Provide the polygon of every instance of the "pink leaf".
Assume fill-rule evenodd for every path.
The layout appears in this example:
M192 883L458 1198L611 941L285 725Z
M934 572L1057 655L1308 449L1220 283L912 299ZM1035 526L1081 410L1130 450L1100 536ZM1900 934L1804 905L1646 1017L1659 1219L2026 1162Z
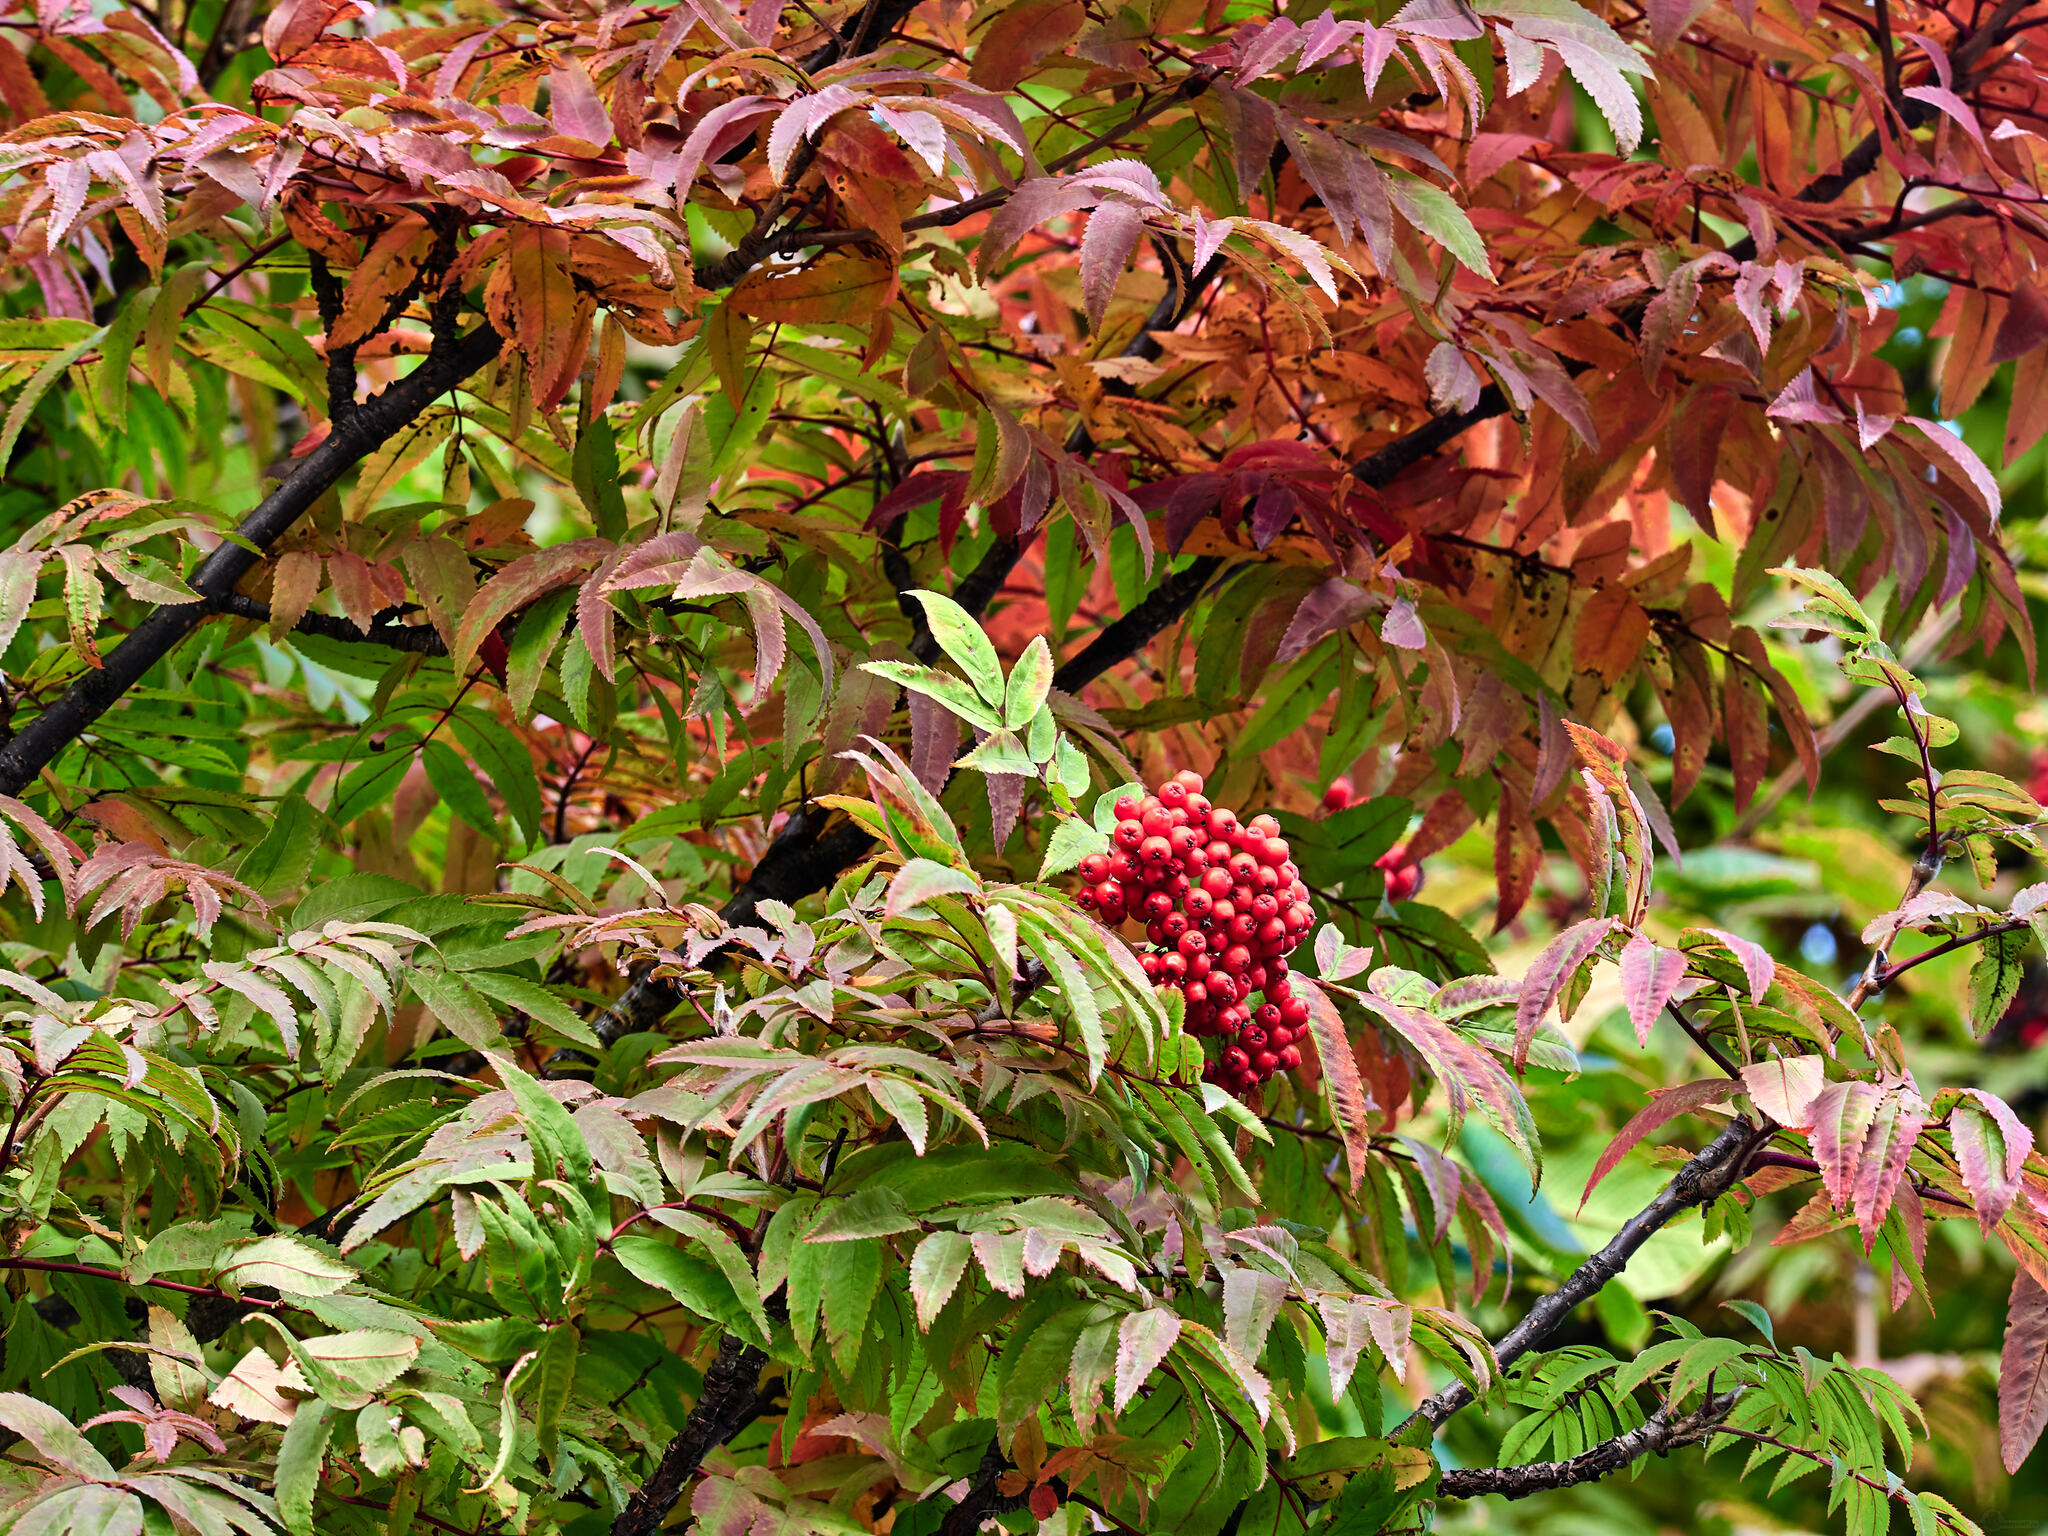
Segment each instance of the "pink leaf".
M549 71L550 113L553 126L558 134L600 147L609 144L613 135L610 114L599 97L589 73L581 63L571 62Z
M1709 928L1703 930L1721 941L1737 959L1749 984L1751 1002L1760 1004L1775 976L1776 962L1761 946L1724 930Z
M2023 1267L2016 1272L2009 1300L2008 1317L1999 1370L1999 1422L2002 1459L2008 1473L2016 1473L2034 1448L2048 1422L2048 1293Z
M1733 1095L1737 1085L1728 1079L1710 1078L1683 1084L1660 1092L1630 1119L1602 1153L1582 1194L1580 1211L1595 1189L1630 1150L1647 1135L1678 1116L1725 1100Z
M1536 960L1526 975L1517 1007L1513 1062L1518 1073L1525 1068L1530 1043L1541 1020L1561 994L1569 977L1617 926L1616 919L1606 917L1584 920L1560 933Z
M1965 1187L1975 1201L1980 1228L1987 1236L2009 1210L2021 1187L2021 1172L2034 1140L2031 1132L1999 1097L1981 1089L1965 1089L1950 1115L1951 1138Z
M1836 1210L1850 1205L1863 1148L1884 1092L1873 1084L1852 1081L1827 1085L1814 1099L1808 1113L1810 1139L1827 1194Z
M1856 1172L1852 1203L1867 1253L1873 1248L1877 1232L1890 1208L1911 1151L1928 1118L1926 1103L1909 1088L1900 1087L1888 1092L1874 1116Z
M1100 328L1110 299L1144 229L1144 214L1137 208L1122 202L1105 202L1091 214L1080 252L1083 299L1092 328Z
M1997 482L1983 462L1961 437L1940 422L1909 415L1907 421L1920 430L1930 444L1942 454L1975 492L1995 525L2002 511L2002 500Z
M1824 1083L1824 1061L1818 1054L1793 1057L1774 1057L1746 1065L1740 1070L1743 1086L1759 1111L1788 1129L1805 1129L1808 1125L1811 1105Z
M1685 972L1686 958L1683 953L1656 945L1644 934L1636 933L1625 947L1619 961L1625 1002L1640 1045L1646 1044L1651 1030Z

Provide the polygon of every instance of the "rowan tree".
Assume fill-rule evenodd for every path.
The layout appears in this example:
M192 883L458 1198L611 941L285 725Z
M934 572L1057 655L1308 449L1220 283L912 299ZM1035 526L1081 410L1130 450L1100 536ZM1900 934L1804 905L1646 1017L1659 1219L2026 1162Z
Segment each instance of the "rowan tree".
M2036 1148L2039 947L2048 933L2033 674L2048 386L2048 6L2029 0L1443 0L1278 8L1221 0L681 0L664 5L53 0L0 7L0 1273L0 1533L746 1535L1336 1536L1516 1524L1516 1499L1611 1530L1741 1523L1964 1532L2048 1498L2020 1469L2048 1421L2048 1160Z

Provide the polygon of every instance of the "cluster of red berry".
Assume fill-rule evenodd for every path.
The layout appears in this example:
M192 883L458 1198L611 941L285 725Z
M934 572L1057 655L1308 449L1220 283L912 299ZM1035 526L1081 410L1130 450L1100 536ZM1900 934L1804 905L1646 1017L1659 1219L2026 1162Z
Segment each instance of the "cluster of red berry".
M1299 1036L1308 1028L1308 1004L1291 993L1287 957L1314 923L1313 910L1277 821L1263 814L1241 824L1233 811L1209 804L1200 774L1182 771L1152 795L1117 800L1112 854L1090 856L1079 865L1085 885L1076 899L1112 927L1127 920L1143 921L1153 949L1139 958L1150 979L1183 992L1189 1032L1225 1041L1221 1052L1209 1059L1206 1076L1234 1093L1244 1093L1276 1072L1300 1065Z

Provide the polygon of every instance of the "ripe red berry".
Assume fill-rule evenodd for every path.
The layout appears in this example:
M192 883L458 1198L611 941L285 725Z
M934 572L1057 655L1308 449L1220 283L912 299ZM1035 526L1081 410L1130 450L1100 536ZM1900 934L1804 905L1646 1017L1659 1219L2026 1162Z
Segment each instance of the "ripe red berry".
M1222 1059L1225 1071L1241 1074L1249 1067L1250 1058L1244 1050L1236 1046L1231 1046L1224 1051Z
M1252 881L1259 866L1256 860L1249 853L1239 852L1230 857L1227 867L1235 883L1243 884Z
M1172 781L1182 786L1189 794L1199 794L1203 790L1205 781L1203 775L1191 769L1183 769L1176 772Z
M1122 885L1114 877L1100 882L1093 888L1098 905L1105 907L1114 905L1119 906L1124 905L1124 894Z
M1352 803L1354 788L1351 780L1345 776L1341 776L1333 781L1322 797L1322 806L1326 813L1333 813L1345 809Z
M1280 1004L1282 1021L1289 1029L1299 1030L1308 1024L1310 1010L1305 999L1291 997Z
M1164 888L1177 902L1189 893L1191 883L1186 873L1175 871L1169 866L1164 882Z
M1119 820L1137 820L1141 814L1141 800L1137 797L1126 795L1116 801L1114 807L1115 814Z
M1215 972L1209 979L1210 995L1218 1002L1226 1005L1240 1001L1239 983L1226 972Z
M1228 840L1238 826L1238 821L1234 812L1227 807L1216 807L1211 810L1208 817L1210 830L1213 837Z
M1234 881L1227 870L1212 865L1202 876L1201 886L1213 899L1220 900L1228 896L1234 885Z
M1194 979L1207 979L1214 968L1214 959L1207 951L1186 959L1186 973Z
M1184 808L1188 797L1188 787L1176 778L1162 785L1158 793L1158 797L1163 805L1170 808Z
M1296 1045L1290 1044L1278 1051L1278 1065L1285 1070L1294 1070L1301 1065L1302 1057L1300 1049Z
M1208 947L1208 940L1198 931L1191 930L1182 933L1176 941L1176 946L1183 955L1191 956L1205 952Z
M1076 894L1075 901L1085 910L1095 910L1097 903L1093 886L1085 886Z
M1178 982L1189 974L1188 958L1176 950L1167 952L1161 955L1160 960L1162 972L1171 982Z
M1242 943L1263 935L1264 928L1259 919L1248 911L1239 911L1230 921L1230 932L1233 939Z
M1275 965L1284 964L1284 960L1268 960L1264 966L1268 979L1261 988L1268 1002L1283 1004L1293 996L1291 982L1284 976L1274 978L1273 969Z
M1182 987L1183 994L1189 1004L1198 1004L1206 1002L1209 995L1205 982L1189 980Z
M1238 1042L1249 1050L1256 1051L1265 1047L1268 1043L1266 1030L1257 1023L1250 1023L1241 1028L1238 1034Z
M1260 1025L1269 1029L1280 1026L1283 1022L1279 1005L1269 1001L1260 1006L1255 1013L1255 1017Z
M1162 803L1156 795L1147 794L1139 803L1139 816L1141 820L1147 815L1163 809Z
M1247 825L1248 829L1256 832L1263 837L1272 838L1280 835L1282 829L1276 818L1270 814L1262 813L1251 818Z
M1142 826L1135 820L1119 820L1112 833L1112 839L1118 847L1128 850L1136 849L1143 843L1145 835Z
M1150 920L1162 920L1174 909L1175 905L1171 896L1162 891L1153 891L1145 897L1142 907L1143 914Z
M1264 963L1255 963L1247 969L1242 979L1247 988L1252 991L1262 991L1266 988L1269 972L1268 965Z
M1138 879L1142 870L1142 865L1135 852L1128 849L1119 849L1111 858L1111 875L1124 880Z
M1142 861L1155 867L1164 865L1173 858L1173 851L1165 836L1149 836L1143 839L1138 851Z
M1205 823L1212 811L1212 806L1208 799L1198 791L1190 791L1184 802L1192 823Z
M1098 918L1106 926L1113 928L1121 924L1127 919L1128 913L1125 903L1121 900L1113 904L1101 904L1098 909Z
M1102 854L1090 854L1082 859L1079 866L1079 872L1083 880L1090 884L1096 884L1109 877L1111 871L1109 858Z
M1282 838L1272 836L1267 838L1256 848L1252 850L1261 863L1272 868L1277 872L1279 866L1287 862L1290 856L1288 844Z
M1214 906L1214 899L1206 890L1198 888L1190 888L1182 898L1182 906L1191 917L1199 920L1210 915Z
M1154 941L1172 943L1179 941L1180 937L1189 931L1191 921L1183 911L1172 910L1169 898L1169 910L1161 915L1161 938Z
M1252 959L1249 949L1241 944L1235 944L1226 948L1221 956L1223 968L1235 975L1242 975L1249 967Z
M1275 894L1279 892L1283 884L1277 869L1269 865L1262 865L1254 874L1252 885L1255 890Z
M1277 896L1270 892L1262 892L1254 896L1250 906L1251 914L1261 920L1280 915L1281 907Z
M1179 826L1172 829L1166 838L1177 859L1185 860L1190 854L1201 850L1203 845L1199 834L1190 827Z
M1280 1065L1280 1059L1277 1053L1270 1050L1261 1049L1255 1053L1252 1059L1254 1067L1262 1077L1270 1077Z
M1158 838L1163 840L1173 829L1173 825L1164 808L1156 808L1146 813L1139 821L1147 838Z

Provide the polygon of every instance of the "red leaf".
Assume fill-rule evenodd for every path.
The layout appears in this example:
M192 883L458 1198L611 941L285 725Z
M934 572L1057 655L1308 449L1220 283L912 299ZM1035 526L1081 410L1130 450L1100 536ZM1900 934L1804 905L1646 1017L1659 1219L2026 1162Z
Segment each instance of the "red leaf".
M2010 1208L2020 1189L2022 1168L2033 1145L2033 1134L2000 1098L1981 1089L1964 1089L1950 1116L1951 1139L1966 1189L1974 1200L1981 1229L1987 1236Z
M1692 1112L1731 1097L1738 1086L1732 1081L1720 1078L1708 1078L1680 1085L1660 1092L1625 1124L1601 1155L1582 1194L1580 1210L1597 1186L1630 1150L1648 1134L1681 1114Z
M2016 1272L2011 1293L1999 1374L1999 1417L2002 1460L2008 1473L2016 1473L2032 1451L2048 1421L2048 1294L2024 1268Z
M1375 1108L1361 1076L1340 1016L1321 989L1297 973L1293 978L1294 992L1308 1003L1310 1028L1321 1069L1321 1079L1334 1123L1342 1137L1353 1191L1357 1189L1369 1162L1369 1118Z
M1776 962L1762 947L1727 931L1715 928L1701 929L1723 942L1738 961L1749 984L1751 1002L1759 1005L1775 977Z
M1715 481L1720 445L1737 400L1733 391L1717 386L1696 385L1673 413L1667 437L1672 490L1710 538L1718 538L1711 505L1711 493Z

